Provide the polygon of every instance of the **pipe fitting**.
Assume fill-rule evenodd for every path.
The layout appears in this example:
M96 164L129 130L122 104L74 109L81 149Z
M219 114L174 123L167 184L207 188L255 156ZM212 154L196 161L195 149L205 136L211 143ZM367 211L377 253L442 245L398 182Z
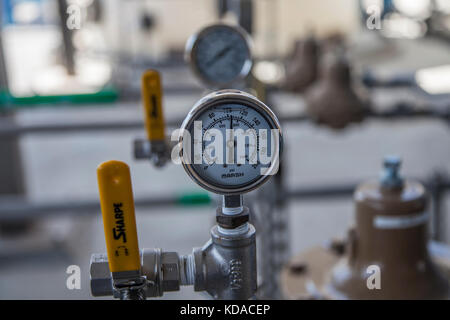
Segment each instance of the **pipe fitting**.
M238 233L234 235L227 235L220 232L218 226L214 226L211 231L211 240L207 242L203 248L197 248L193 250L193 254L195 263L195 274L194 291L206 291L215 299L240 300L249 299L254 296L257 286L256 255L256 247L255 228L249 224L246 233Z
M249 299L253 297L256 291L257 285L256 258L256 245L255 228L248 222L234 229L223 229L216 225L211 230L211 239L201 248L194 248L192 254L181 256L175 252L164 252L160 249L144 249L140 251L141 265L140 279L144 279L139 287L132 281L137 278L135 274L127 276L125 273L120 280L127 284L129 279L133 285L125 286L118 286L109 269L107 254L94 254L91 259L91 291L93 296L113 296L117 298L138 299L146 297L158 297L169 291L178 291L182 285L193 285L195 291L206 291L215 299Z

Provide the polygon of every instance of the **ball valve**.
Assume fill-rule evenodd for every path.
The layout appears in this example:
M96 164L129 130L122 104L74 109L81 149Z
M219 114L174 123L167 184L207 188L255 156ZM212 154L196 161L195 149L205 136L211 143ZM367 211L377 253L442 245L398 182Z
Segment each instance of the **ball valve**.
M170 154L172 147L170 140L166 137L165 130L165 124L162 103L162 91L161 78L159 72L155 70L148 70L143 73L141 80L142 101L144 109L144 120L147 138L145 139L136 139L134 142L134 153L136 159L150 159L156 167L162 167L170 158Z
M101 205L107 250L107 254L94 254L91 258L91 292L93 296L112 296L125 300L140 300L150 297L160 297L166 292L178 291L182 285L193 285L195 291L207 291L214 299L248 299L254 296L256 289L256 260L255 229L248 222L249 213L238 197L238 202L227 198L217 212L217 225L211 229L211 239L202 247L194 248L192 254L183 256L175 252L166 252L158 248L139 250L138 244L132 191L129 168L125 163L118 161L106 161L97 168ZM236 214L228 214L227 211L240 211Z
M118 161L108 161L100 165L97 170L97 174L102 215L106 242L109 269L111 273L111 289L120 296L121 299L132 299L141 300L145 298L145 279L142 275L134 209L134 203L131 185L130 171L128 167L125 163ZM97 284L94 279L94 289Z

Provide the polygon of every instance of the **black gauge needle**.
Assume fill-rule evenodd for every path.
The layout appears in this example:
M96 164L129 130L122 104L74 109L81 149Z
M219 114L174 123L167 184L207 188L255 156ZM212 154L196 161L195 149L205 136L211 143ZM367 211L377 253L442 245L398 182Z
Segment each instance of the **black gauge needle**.
M227 52L231 50L231 47L227 46L220 51L209 60L206 62L206 66L209 67L218 60L224 56Z
M228 140L226 144L227 144L228 150L228 163L230 164L234 163L234 135L232 131L233 127L233 119L231 115L230 117L230 128Z

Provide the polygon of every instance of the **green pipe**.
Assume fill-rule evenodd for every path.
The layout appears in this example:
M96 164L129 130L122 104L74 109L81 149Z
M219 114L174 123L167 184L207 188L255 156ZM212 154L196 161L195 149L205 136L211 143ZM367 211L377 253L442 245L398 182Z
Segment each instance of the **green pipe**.
M0 108L9 108L7 109L16 108L27 107L45 104L47 105L66 104L74 104L76 105L92 103L109 103L117 101L119 94L114 88L105 88L100 91L94 93L62 95L47 95L45 96L37 95L25 97L17 97L8 92L0 92Z
M184 206L190 206L207 205L211 204L212 200L208 193L202 192L196 192L192 193L188 193L180 195L176 200L177 204Z

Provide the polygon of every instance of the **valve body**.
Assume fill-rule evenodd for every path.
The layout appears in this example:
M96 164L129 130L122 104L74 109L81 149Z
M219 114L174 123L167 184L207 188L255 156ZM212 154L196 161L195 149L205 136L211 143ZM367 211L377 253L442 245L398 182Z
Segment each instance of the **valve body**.
M248 224L247 231L235 234L221 234L218 226L214 226L211 231L211 238L202 248L194 248L192 254L183 256L175 252L165 252L160 249L144 249L140 251L142 270L142 274L147 281L144 287L145 297L158 297L169 291L178 291L181 285L193 285L195 291L206 291L215 299L250 299L255 295L257 284L256 261L256 245L255 230L253 226ZM108 257L104 254L94 254L91 259L91 292L93 296L112 296L119 297L120 293L115 290L108 266Z

